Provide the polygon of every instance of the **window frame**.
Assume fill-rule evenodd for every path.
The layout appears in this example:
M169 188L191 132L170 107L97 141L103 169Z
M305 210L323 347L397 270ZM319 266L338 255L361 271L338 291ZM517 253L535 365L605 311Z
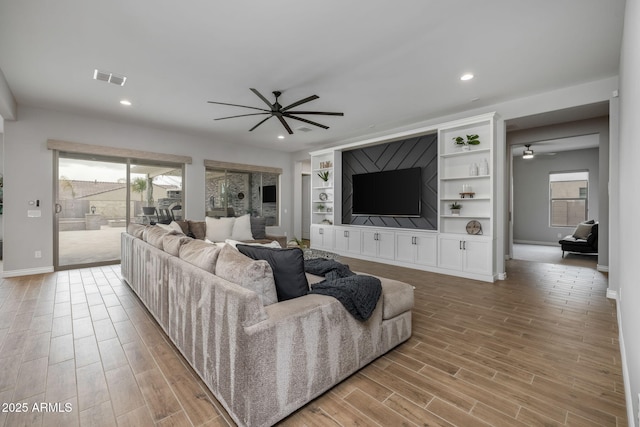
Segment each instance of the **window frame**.
M549 174L548 187L548 199L549 203L548 210L548 223L550 228L560 228L575 227L579 223L588 219L589 205L589 193L590 175L588 170L572 170L574 171L550 172ZM554 201L565 201L569 202L574 201L584 201L584 212L583 219L574 224L569 224L569 220L563 225L554 223ZM578 188L578 197L553 197L553 184L561 182L586 182L586 189L584 192L584 197L580 197L583 194L582 187Z

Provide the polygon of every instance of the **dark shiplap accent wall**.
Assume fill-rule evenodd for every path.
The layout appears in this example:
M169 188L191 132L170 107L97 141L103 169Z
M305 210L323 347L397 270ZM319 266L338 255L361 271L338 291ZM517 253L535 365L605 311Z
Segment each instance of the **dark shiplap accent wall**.
M437 206L438 202L437 191L438 182L437 153L437 134L431 134L369 147L342 152L342 223L346 224L433 230L437 230ZM422 181L422 199L421 218L415 218L372 216L352 216L352 175L357 174L411 168L420 166Z

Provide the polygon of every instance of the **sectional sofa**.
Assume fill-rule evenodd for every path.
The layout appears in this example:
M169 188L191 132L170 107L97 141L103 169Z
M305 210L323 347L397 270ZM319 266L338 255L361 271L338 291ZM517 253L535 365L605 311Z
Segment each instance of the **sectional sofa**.
M173 232L159 231L156 226L131 229L122 234L122 276L155 318L164 331L239 426L267 426L276 423L375 359L409 338L411 334L411 311L413 304L413 286L398 281L381 278L382 293L370 318L365 321L356 320L337 299L323 295L310 294L283 301L268 301L263 291L274 275L266 261L248 259L227 246L220 247ZM310 284L323 278L307 275Z

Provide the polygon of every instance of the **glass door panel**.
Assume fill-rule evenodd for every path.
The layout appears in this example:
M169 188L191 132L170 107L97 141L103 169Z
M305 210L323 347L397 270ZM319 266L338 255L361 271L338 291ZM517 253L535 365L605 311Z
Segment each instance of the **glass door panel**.
M180 220L184 219L183 208L183 169L181 165L165 165L156 163L132 162L130 166L130 174L129 179L131 183L130 200L129 206L130 222L142 224L169 223L173 220Z
M56 268L71 268L77 266L108 264L120 261L120 235L126 225L126 163L107 158L97 159L93 156L59 153L58 161L56 221Z

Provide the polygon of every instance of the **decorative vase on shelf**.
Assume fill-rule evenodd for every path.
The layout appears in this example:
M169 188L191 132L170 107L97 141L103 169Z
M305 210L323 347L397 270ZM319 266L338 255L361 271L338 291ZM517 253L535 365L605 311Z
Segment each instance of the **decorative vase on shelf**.
M451 215L454 216L459 216L460 214L460 209L451 209Z
M482 162L480 168L480 175L489 175L489 168L487 159L485 157Z
M478 167L477 163L471 163L469 167L469 176L478 176Z

